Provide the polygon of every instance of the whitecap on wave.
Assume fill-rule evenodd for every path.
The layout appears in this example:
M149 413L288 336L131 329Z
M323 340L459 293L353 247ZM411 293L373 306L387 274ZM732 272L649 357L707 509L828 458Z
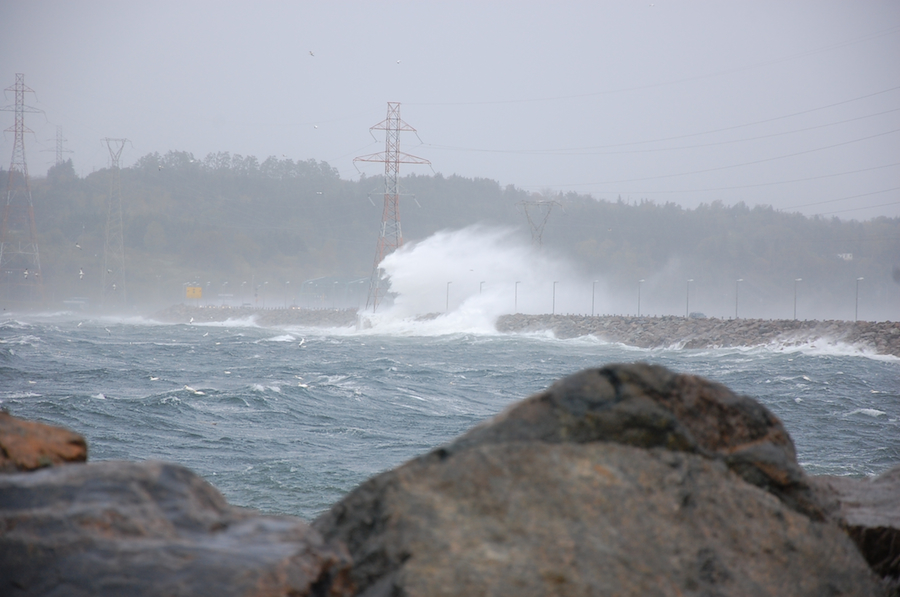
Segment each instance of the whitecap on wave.
M42 395L37 393L29 392L14 392L4 396L4 400L10 400L28 398L40 397Z
M277 393L281 393L281 388L276 385L271 385L267 386L262 384L251 384L251 389L256 392L264 393L267 391L271 391Z
M28 329L33 326L27 323L13 319L9 319L0 323L0 328L9 329Z
M878 417L886 415L887 413L883 411L875 409L869 408L862 408L860 409L856 409L846 414L845 416L850 416L860 414L871 417Z
M5 339L0 339L0 344L29 345L33 345L39 343L41 340L41 338L36 336L26 334L21 336L16 336Z
M294 342L297 338L289 334L281 335L262 339L255 341L255 343L266 342Z
M877 353L871 346L849 343L824 337L819 338L790 340L781 340L773 342L765 346L768 350L786 353L797 352L813 356L848 356L859 357L888 362L895 362L900 361L900 357Z
M230 318L223 321L199 322L193 322L192 326L199 327L235 328L257 328L262 327L257 324L255 315L250 315L250 316L238 318Z

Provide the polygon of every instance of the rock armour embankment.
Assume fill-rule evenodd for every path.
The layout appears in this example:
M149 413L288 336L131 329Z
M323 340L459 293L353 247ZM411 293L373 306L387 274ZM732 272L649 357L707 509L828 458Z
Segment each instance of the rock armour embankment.
M878 353L900 356L900 322L866 322L798 320L726 319L705 318L701 319L670 316L658 317L645 317L517 314L500 316L496 325L498 331L506 333L549 331L559 338L569 338L592 335L604 340L644 348L679 346L686 348L699 348L753 346L776 344L789 346L818 341L848 344Z
M496 330L503 333L521 333L549 331L559 338L570 338L592 335L604 340L644 348L672 347L701 348L772 345L794 346L817 341L848 344L880 354L900 356L900 322L789 320L686 318L673 316L647 317L515 314L500 316L496 323ZM352 309L316 309L294 308L259 309L226 307L199 307L180 304L170 307L153 315L154 319L169 323L208 323L252 318L257 325L264 327L299 326L330 327L349 327L357 324L357 312Z

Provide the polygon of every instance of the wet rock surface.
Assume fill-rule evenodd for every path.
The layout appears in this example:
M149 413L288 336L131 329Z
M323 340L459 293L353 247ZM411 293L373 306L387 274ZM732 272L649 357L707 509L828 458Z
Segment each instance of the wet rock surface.
M229 506L213 487L183 467L157 462L106 462L49 468L37 472L0 475L0 594L7 596L70 595L182 596L193 595L241 596L352 595L347 575L349 560L342 546L326 544L319 534L298 518L261 515Z
M508 333L550 331L558 338L569 338L590 335L609 341L645 348L679 346L685 348L700 348L750 346L774 344L790 346L804 344L814 341L839 342L857 346L876 353L900 356L900 322L828 321L692 318L668 316L662 317L645 317L517 314L500 316L496 325L498 331Z
M639 365L616 365L578 373L521 402L445 446L364 483L312 524L327 539L345 542L354 561L352 577L363 596L474 595L879 595L880 584L847 534L826 515L834 507L797 465L793 445L777 418L756 402L698 377L673 374L662 367Z

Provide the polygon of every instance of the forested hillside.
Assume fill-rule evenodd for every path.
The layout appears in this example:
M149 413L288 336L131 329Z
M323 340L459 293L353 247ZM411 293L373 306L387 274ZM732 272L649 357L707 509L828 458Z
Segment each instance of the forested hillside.
M900 264L900 219L883 218L865 222L805 217L762 207L704 205L694 210L648 202L632 204L577 195L534 194L490 180L437 175L404 177L401 213L405 240L422 240L437 231L484 223L517 227L526 243L532 238L525 201L535 224L551 209L541 236L543 250L566 257L588 280L601 280L613 293L610 311L632 312L641 279L645 313L683 313L687 279L693 279L691 309L721 316L733 315L738 283L744 317L790 317L796 278L803 278L799 302L806 317L853 318L857 287L860 283L860 318L878 319L900 317L900 287L892 278L893 269ZM373 176L349 181L324 162L269 158L264 161L221 152L199 160L186 152L147 155L120 171L129 305L140 310L183 300L185 284L202 284L205 299L241 302L262 301L271 306L310 301L304 281L323 277L344 284L344 293L317 300L326 305L357 300L346 291L346 282L370 275L382 212L382 178ZM51 168L45 178L32 178L32 189L47 299L58 302L76 295L94 301L99 297L111 172L104 169L79 179L69 162Z

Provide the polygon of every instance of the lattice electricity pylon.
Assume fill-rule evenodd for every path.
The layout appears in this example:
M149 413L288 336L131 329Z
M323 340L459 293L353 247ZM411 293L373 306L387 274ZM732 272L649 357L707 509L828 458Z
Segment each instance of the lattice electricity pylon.
M366 309L371 305L374 313L381 298L386 294L388 283L384 278L383 271L380 265L385 256L402 246L403 242L400 219L399 206L400 191L399 184L399 167L400 163L431 165L430 161L400 151L400 132L417 132L400 118L400 103L388 102L386 119L370 128L370 134L374 130L386 130L385 151L355 158L354 161L381 162L385 163L385 179L384 202L381 231L378 241L373 271L370 280Z
M15 104L1 109L15 112L15 124L6 130L14 133L14 146L8 175L6 199L0 229L0 285L4 286L0 297L12 304L43 302L44 297L37 236L24 144L24 133L34 133L23 124L25 112L38 113L42 111L24 104L25 92L35 93L24 84L24 74L17 72L15 85L6 89L15 93Z
M65 149L64 144L66 140L63 136L62 126L57 125L56 130L56 146L55 150L56 156L55 165L58 166L64 162L63 155L65 153L73 153L73 150Z
M521 201L518 205L522 206L524 212L529 223L532 237L532 243L541 246L542 244L542 235L552 209L554 205L559 205L558 202L551 200L541 200L537 201Z
M109 185L108 206L103 270L101 274L101 306L125 307L126 303L125 278L125 260L121 188L119 160L127 139L115 139L104 139L110 154L111 164L109 175Z

